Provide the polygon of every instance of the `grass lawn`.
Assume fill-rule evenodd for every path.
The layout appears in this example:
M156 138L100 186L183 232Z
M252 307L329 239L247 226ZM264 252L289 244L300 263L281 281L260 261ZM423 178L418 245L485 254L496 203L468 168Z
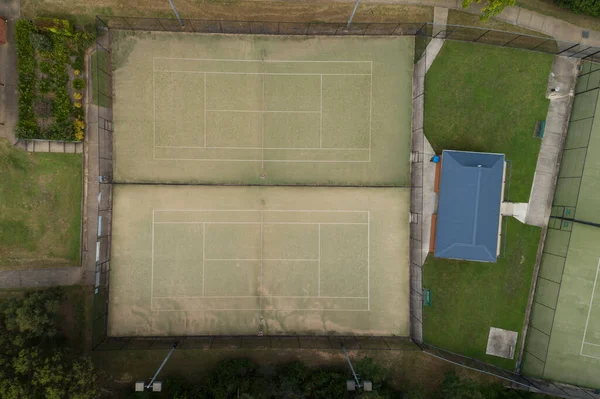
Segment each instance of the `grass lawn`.
M68 266L78 265L80 261L80 232L81 222L82 176L81 155L67 154L28 153L15 149L6 140L0 139L0 231L0 268L5 269Z
M108 61L108 53L102 50L97 50L92 55L91 65L92 87L91 99L94 104L105 107L110 105L110 98L106 96L112 96L109 79L110 79L111 67Z
M520 340L541 230L537 227L525 225L510 216L502 221L507 224L506 253L495 263L488 263L442 259L429 255L423 267L423 287L432 289L432 307L424 307L424 342L485 361L507 369L514 369L516 360L503 359L485 354L489 330L491 326L518 332Z
M436 152L448 149L502 153L512 162L512 174L510 180L510 195L508 199L513 202L528 202L541 141L532 137L536 122L546 118L549 102L544 96L553 59L551 55L477 44L447 41L426 76L425 97L424 132Z
M319 4L295 2L269 1L258 2L234 0L206 0L203 1L180 2L176 4L180 17L186 19L264 21L346 22L354 7L354 3L325 3ZM70 19L78 24L92 25L96 15L143 17L175 18L168 1L156 0L137 1L107 0L100 2L89 0L21 0L21 15L26 18L32 18L43 15ZM360 4L354 19L355 22L367 21L388 22L424 22L433 20L433 7L423 6L383 4Z

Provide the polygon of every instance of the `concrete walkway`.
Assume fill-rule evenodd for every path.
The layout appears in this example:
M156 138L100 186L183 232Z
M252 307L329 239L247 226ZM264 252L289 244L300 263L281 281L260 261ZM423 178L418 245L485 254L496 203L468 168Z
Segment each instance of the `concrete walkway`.
M65 286L79 284L81 280L81 267L68 267L66 268L40 269L5 271L0 271L0 288L5 289L25 288L34 287Z
M429 43L425 51L425 55L426 71L429 70L433 62L439 53L445 41L444 39L432 39ZM434 9L434 24L433 35L436 36L437 35L444 30L447 24L448 16L448 8L436 7Z
M600 32L585 29L556 18L548 16L516 6L507 8L499 15L493 18L528 29L533 30L566 42L581 43L585 45L600 47ZM479 15L483 5L474 3L468 9L462 9L462 0L362 0L360 4L397 4L423 6L440 7L468 12ZM322 3L328 0L303 0L307 3ZM342 3L350 3L354 4L356 0L333 0ZM588 38L582 38L582 32L584 30L588 32ZM283 0L282 1L295 2L298 0Z
M555 57L552 69L554 75L549 79L546 97L550 99L550 103L546 120L546 126L537 162L525 223L542 227L548 223L562 151L567 132L571 109L574 98L572 94L575 87L578 73L576 60L565 57ZM559 92L552 92L551 89L559 87Z
M4 0L0 2L0 15L7 19L7 43L0 46L0 81L3 85L0 88L0 137L8 139L11 144L15 144L15 129L18 119L17 64L15 41L15 25L16 21L20 16L20 5L19 0Z

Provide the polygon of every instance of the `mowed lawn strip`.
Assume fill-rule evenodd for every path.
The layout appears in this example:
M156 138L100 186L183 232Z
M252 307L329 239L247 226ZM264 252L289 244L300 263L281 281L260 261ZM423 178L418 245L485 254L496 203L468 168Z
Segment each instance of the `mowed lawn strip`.
M92 87L91 100L93 104L105 107L110 107L111 103L110 97L112 96L110 80L111 68L109 61L108 53L100 49L98 49L92 54L91 65Z
M532 137L536 122L546 119L549 102L545 97L547 83L553 59L551 55L484 45L447 41L426 75L424 132L436 152L446 149L500 153L504 153L507 160L512 161L512 172L510 178L510 195L508 199L512 202L528 202L541 141Z
M516 358L512 360L491 356L485 354L490 326L518 332L520 340L541 230L539 227L525 225L510 216L502 221L507 224L506 250L503 257L498 259L496 263L490 263L442 259L429 255L423 268L423 287L431 289L432 307L424 307L424 339L426 343L482 360L507 369L515 368Z
M0 142L0 217L0 269L67 266L78 265L80 261L80 241L82 182L81 155L69 154L27 153L14 148L3 138Z

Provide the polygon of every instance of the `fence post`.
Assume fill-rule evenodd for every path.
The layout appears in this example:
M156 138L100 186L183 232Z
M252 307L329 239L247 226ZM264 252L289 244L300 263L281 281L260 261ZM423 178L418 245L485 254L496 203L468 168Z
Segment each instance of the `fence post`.
M280 35L280 22L277 22L277 34Z
M593 47L589 46L583 50L581 50L570 56L570 58L573 57L577 56L579 54L592 48Z
M489 28L488 30L485 31L487 32L485 32L473 41L473 42L477 42L482 38L488 33L490 32Z
M223 33L223 29L222 26L221 21L217 21L219 22L220 33Z
M507 42L500 47L504 47L511 43L517 39L523 36L521 35L517 35L517 36Z
M555 40L552 38L550 39L549 39L530 49L532 51L533 51L537 48L540 47L545 44L552 40Z
M156 18L157 21L162 28L164 32L165 31L166 31L165 27L163 25L160 21L160 18Z
M136 30L130 23L126 17L122 17L122 18L126 23L132 30Z
M424 28L426 27L428 23L427 22L423 24L415 34L415 36L419 35L420 33L423 29Z
M309 36L308 35L310 31L310 26L311 28L312 23L309 22L306 29L305 35Z
M556 53L556 55L559 55L566 51L570 50L575 47L581 44L577 43L572 46L565 49Z

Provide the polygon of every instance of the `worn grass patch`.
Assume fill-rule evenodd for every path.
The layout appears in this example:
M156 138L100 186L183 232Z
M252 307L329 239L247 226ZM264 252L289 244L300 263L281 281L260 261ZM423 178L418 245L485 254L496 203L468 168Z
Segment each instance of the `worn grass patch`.
M28 153L13 148L6 140L2 139L0 143L0 203L0 268L7 269L77 265L80 261L80 239L82 182L81 155Z
M423 270L423 287L431 289L432 295L432 307L424 307L424 342L488 362L507 369L515 368L516 358L512 360L486 355L486 347L490 326L518 332L520 341L526 308L541 230L537 227L525 225L513 218L505 218L503 223L507 223L506 248L504 256L495 263L474 262L436 258L431 255L427 257Z
M536 122L546 118L549 102L545 97L547 82L553 59L551 55L483 45L447 41L426 76L425 97L424 131L435 151L439 153L445 149L500 153L504 153L512 165L509 200L513 202L528 202L541 141L532 137Z

